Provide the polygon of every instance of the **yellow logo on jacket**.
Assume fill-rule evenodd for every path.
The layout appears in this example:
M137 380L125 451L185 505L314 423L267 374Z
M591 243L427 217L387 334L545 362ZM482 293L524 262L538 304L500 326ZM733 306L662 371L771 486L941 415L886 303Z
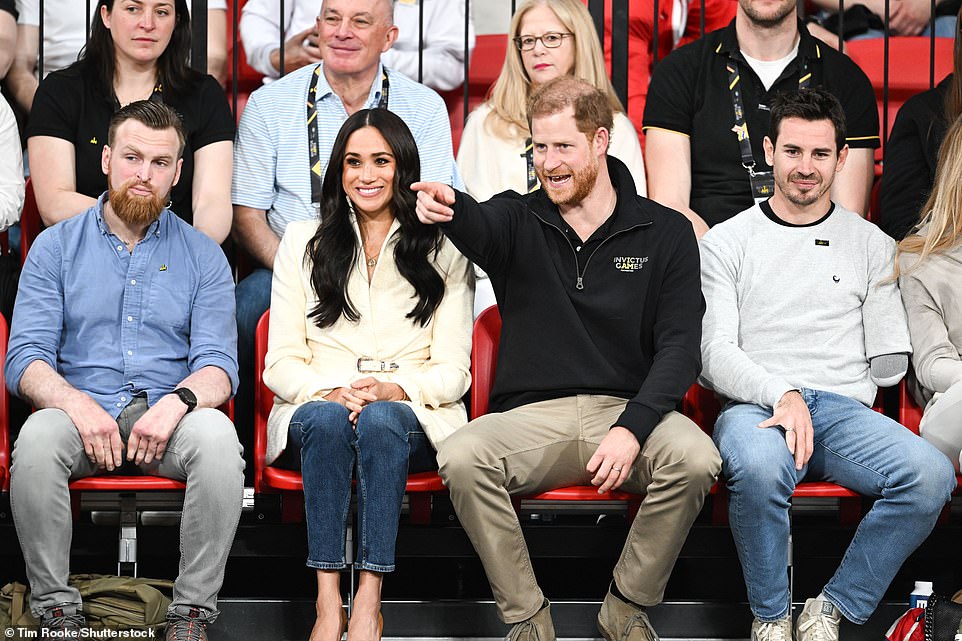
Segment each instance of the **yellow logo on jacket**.
M639 271L643 268L644 264L648 262L649 257L640 257L616 256L613 260L616 269L622 272L630 272Z

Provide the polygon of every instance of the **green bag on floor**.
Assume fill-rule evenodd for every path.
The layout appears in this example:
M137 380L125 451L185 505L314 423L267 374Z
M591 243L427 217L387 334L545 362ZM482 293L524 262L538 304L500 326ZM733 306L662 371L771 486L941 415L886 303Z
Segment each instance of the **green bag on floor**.
M69 577L68 584L79 591L83 604L83 613L90 628L130 629L147 630L166 626L166 613L171 601L173 582L165 580L90 574L76 574ZM20 583L9 583L0 590L0 627L34 625L38 624L29 612L29 591Z

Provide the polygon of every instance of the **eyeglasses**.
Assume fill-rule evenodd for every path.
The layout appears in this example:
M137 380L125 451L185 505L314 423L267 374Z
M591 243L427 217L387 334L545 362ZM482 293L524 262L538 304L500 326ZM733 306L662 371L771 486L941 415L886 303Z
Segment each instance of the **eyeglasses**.
M564 38L569 37L573 37L573 33L546 32L540 36L524 35L513 38L513 40L519 50L524 51L530 51L534 49L539 40L546 48L556 48L562 45Z

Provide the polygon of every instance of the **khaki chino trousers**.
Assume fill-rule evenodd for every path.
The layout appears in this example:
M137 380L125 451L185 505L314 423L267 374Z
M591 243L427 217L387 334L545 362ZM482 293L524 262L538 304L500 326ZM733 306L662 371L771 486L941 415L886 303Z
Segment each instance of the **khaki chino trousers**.
M536 580L511 495L527 495L565 486L590 484L592 476L586 469L587 463L626 405L625 399L594 395L580 395L530 404L509 411L481 416L443 441L438 454L441 475L449 489L454 507L484 566L503 621L511 625L531 617L541 608L544 598ZM660 603L667 580L690 528L720 470L721 460L711 439L690 420L677 412L669 412L645 441L622 490L646 494L629 532L613 577L622 594L642 606Z

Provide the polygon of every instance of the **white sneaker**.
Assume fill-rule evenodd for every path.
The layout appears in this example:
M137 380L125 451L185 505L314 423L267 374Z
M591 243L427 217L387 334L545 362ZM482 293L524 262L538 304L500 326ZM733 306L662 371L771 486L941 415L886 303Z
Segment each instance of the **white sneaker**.
M829 601L817 599L808 599L796 623L796 636L798 641L839 641L839 625L841 616L837 607Z
M786 616L781 619L770 622L763 622L756 618L753 622L751 630L751 641L793 641L791 611Z

